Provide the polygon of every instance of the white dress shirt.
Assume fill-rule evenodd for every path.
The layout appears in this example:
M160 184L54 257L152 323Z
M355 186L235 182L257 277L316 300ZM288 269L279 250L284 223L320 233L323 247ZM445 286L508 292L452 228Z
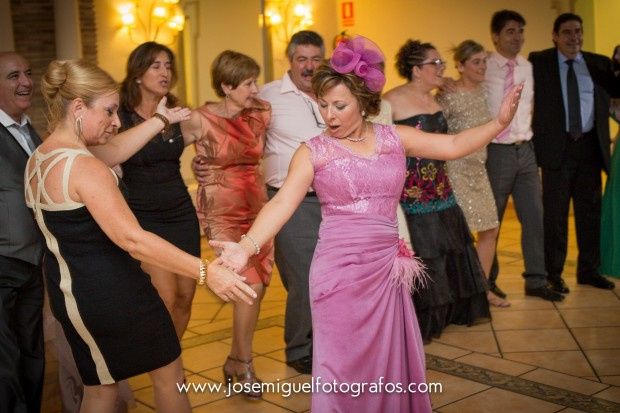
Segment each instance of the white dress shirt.
M514 68L514 84L517 85L524 82L524 86L517 111L510 125L510 131L508 135L500 141L494 138L493 143L508 144L523 141L530 140L532 136L531 123L533 104L533 95L534 91L532 66L530 62L519 54L516 58L516 64ZM505 79L508 69L508 59L496 52L492 52L488 59L484 85L487 93L487 101L491 114L495 117L499 112L504 95L504 89Z
M23 113L19 124L5 112L0 109L0 123L5 126L21 147L25 150L28 155L31 155L36 147L33 142L30 136L30 132L28 128L30 121L29 117Z
M266 132L266 141L263 160L263 169L265 184L277 188L281 187L287 175L290 162L294 153L301 143L322 133L326 127L320 114L317 103L310 97L297 88L287 72L281 80L276 80L265 85L259 93L259 97L269 102L272 108L272 114L271 121Z

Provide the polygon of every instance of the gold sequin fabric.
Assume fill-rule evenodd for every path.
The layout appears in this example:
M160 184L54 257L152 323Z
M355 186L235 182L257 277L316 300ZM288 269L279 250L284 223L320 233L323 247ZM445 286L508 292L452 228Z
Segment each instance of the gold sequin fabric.
M447 162L447 168L448 176L458 203L464 213L469 227L472 232L482 231L499 226L495 201L490 185L485 164L487 154L485 148L478 151L457 160ZM486 101L486 95L481 87L474 91L468 91L460 90L453 93L442 94L438 95L437 100L443 108L448 124L448 133L453 134L485 123L492 119Z

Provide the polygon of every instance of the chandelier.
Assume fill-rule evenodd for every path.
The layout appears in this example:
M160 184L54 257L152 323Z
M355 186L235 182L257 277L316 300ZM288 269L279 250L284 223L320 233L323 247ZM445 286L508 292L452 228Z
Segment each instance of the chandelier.
M127 32L131 41L138 44L148 41L158 41L165 44L172 44L179 32L183 30L185 21L185 17L181 8L178 4L179 0L136 0L123 3L119 5L118 9L122 26Z

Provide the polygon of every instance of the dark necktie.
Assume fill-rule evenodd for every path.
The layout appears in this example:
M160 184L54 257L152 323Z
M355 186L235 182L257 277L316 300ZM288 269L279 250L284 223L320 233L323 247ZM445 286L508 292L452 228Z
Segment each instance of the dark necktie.
M582 124L581 119L580 98L577 78L573 66L574 60L568 59L570 60L566 60L566 64L568 64L567 81L568 118L569 122L569 135L572 139L576 140L582 137Z

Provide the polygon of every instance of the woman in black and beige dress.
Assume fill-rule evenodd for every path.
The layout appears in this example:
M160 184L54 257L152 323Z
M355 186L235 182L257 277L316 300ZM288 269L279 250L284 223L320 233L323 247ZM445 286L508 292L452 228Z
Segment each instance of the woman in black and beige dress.
M140 268L137 260L157 265L207 284L217 295L226 300L249 299L255 295L237 275L214 263L210 264L186 253L159 237L142 229L126 203L118 187L118 180L109 167L125 160L168 124L188 118L190 111L166 108L162 100L156 115L122 136L113 137L120 124L117 112L119 101L116 82L98 67L79 60L53 61L42 79L42 91L48 107L51 134L32 154L25 171L27 204L31 207L51 253L44 265L51 308L67 336L84 384L82 411L112 411L117 395L118 381L146 372L152 377L157 411L189 412L190 407L187 395L178 392L175 384L184 380L179 343L170 317L147 275Z

